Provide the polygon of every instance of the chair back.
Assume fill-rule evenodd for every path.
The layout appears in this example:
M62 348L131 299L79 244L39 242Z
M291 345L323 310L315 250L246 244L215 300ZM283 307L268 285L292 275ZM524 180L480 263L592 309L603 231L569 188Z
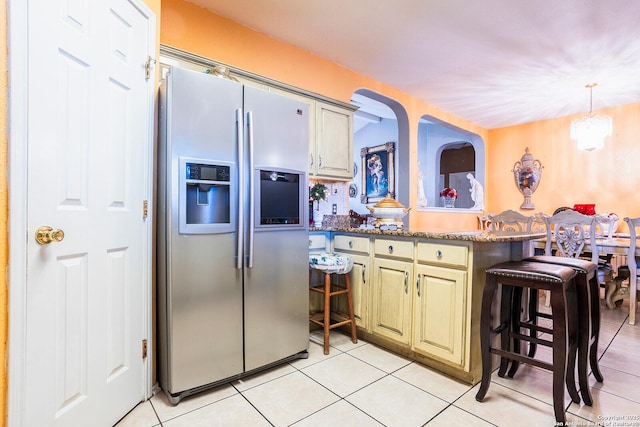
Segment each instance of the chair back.
M534 217L526 216L518 212L511 210L507 210L497 214L489 214L487 222L487 231L494 234L531 233Z
M594 243L588 245L587 251L591 251L591 261L597 265L599 259L598 248L596 244L596 233L600 218L595 215L585 215L572 210L564 210L560 212L544 218L546 225L546 240L545 255L553 255L552 246L552 242L555 241L557 249L557 255L565 257L578 258L584 251L588 241Z
M637 246L637 238L640 237L640 234L636 228L640 226L640 217L636 218L625 217L624 220L628 226L630 237L630 242L628 254L628 260L627 262L630 274L630 277L637 277L639 272L638 268L638 261L640 261L640 257L635 257L635 253Z

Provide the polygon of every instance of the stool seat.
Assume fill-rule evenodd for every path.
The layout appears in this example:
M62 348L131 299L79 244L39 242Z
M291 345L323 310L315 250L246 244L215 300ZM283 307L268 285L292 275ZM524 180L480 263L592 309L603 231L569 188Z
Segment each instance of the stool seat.
M332 253L321 253L319 254L309 254L310 291L323 294L324 305L321 311L310 313L309 321L323 328L324 348L324 355L329 354L330 329L339 327L350 324L352 342L357 344L357 336L350 276L349 274L353 267L353 260L347 255ZM340 295L347 295L348 315L346 316L342 314L331 310L331 298ZM324 280L322 284L313 284L311 274L314 270L324 275ZM337 278L337 283L332 283L331 279L332 275ZM339 284L340 278L344 279L344 287ZM332 316L338 320L334 322L331 321Z
M321 253L317 254L309 254L309 267L316 270L319 270L325 273L334 274L345 274L350 272L353 267L353 262L350 256L333 253Z
M572 268L561 265L529 261L509 261L494 265L486 270L480 317L480 341L482 365L482 377L480 386L476 395L476 401L483 402L491 381L492 363L491 353L501 357L498 375L503 377L508 361L524 363L551 371L553 379L552 390L554 410L556 421L562 425L566 424L564 393L565 383L573 402L577 403L581 400L577 391L574 377L575 365L575 355L577 351L578 329L578 311L575 279L578 272ZM550 291L552 328L548 328L526 322L519 322L521 298L523 288ZM515 345L521 341L552 347L552 359L551 363L520 354ZM502 287L502 293L499 324L494 330L492 326L493 302L499 283ZM521 333L520 328L533 329L538 332L544 332L552 336L552 341L536 334L527 336ZM492 334L500 334L500 347L492 347ZM515 344L512 351L510 343Z

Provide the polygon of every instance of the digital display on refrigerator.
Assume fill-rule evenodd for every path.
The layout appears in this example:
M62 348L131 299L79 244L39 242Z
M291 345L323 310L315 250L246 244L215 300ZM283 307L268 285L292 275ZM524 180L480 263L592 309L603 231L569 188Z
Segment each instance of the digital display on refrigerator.
M276 171L260 170L260 219L259 223L262 225L295 225L300 224L302 220L301 216L300 201L301 187L300 178L299 174L293 173L287 173Z

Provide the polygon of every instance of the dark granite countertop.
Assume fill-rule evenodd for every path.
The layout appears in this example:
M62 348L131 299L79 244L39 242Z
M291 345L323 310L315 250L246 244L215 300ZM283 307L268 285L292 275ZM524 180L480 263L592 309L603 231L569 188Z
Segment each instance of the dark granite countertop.
M492 234L479 230L449 232L437 231L414 231L406 229L396 230L382 230L374 228L353 228L331 227L309 227L309 232L327 232L356 234L395 237L420 238L450 240L457 240L479 242L512 242L533 240L546 237L544 233L502 234Z

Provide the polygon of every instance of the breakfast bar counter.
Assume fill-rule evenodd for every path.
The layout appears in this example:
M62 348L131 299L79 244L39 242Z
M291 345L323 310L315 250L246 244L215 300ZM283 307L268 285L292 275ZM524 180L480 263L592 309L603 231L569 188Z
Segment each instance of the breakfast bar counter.
M309 237L309 251L326 251L348 254L355 264L350 274L358 335L364 340L391 350L472 384L481 380L481 365L479 335L480 308L486 268L499 262L522 259L530 254L530 240L541 238L542 234L489 234L480 230L447 232L399 230L382 230L370 228L311 227ZM346 301L337 301L337 312L347 312ZM320 302L311 300L312 307Z

